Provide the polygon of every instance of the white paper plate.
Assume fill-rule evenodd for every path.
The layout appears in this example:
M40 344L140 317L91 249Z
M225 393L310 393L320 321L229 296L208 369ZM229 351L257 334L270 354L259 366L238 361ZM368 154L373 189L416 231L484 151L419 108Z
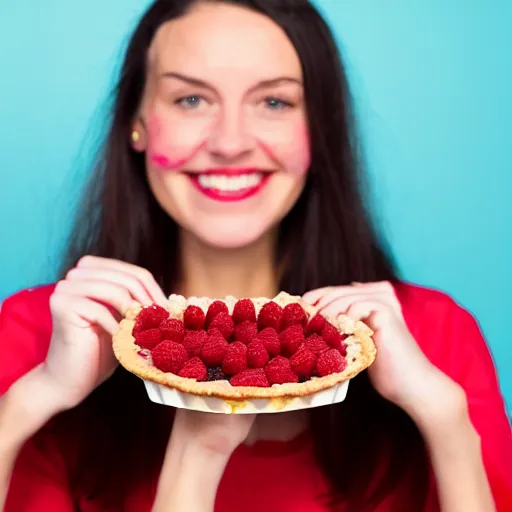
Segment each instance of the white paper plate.
M304 397L293 397L245 400L226 400L221 398L204 396L187 393L146 380L143 381L150 399L156 403L174 407L206 412L230 414L254 414L284 412L322 406L344 401L348 390L349 380L329 388Z

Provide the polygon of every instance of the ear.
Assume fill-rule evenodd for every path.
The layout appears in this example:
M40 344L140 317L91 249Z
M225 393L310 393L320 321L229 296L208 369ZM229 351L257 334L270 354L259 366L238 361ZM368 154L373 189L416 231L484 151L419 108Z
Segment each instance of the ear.
M138 117L132 125L132 129L130 133L130 143L133 149L138 152L142 152L146 151L147 147L147 133L143 122Z

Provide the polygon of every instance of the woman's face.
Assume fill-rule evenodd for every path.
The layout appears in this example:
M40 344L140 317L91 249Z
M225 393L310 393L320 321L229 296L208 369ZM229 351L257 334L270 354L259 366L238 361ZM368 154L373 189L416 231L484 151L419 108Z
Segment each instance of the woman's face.
M310 162L309 140L305 108L301 64L294 48L283 31L268 18L247 9L226 4L200 3L188 15L161 26L150 49L147 85L139 115L134 127L142 136L134 146L139 151L145 151L148 179L157 201L181 227L208 245L221 248L239 248L255 242L277 225L295 203L303 188Z

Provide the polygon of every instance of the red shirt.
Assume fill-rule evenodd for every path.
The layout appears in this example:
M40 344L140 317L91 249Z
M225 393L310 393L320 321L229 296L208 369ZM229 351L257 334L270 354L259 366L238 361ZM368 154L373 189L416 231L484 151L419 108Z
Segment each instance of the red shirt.
M435 365L464 387L467 394L472 421L481 438L485 466L499 512L512 511L512 435L490 353L477 324L471 315L443 293L403 284L396 288L408 327L426 355ZM327 512L326 505L317 498L327 490L327 483L314 459L311 442L306 434L289 443L262 441L252 447L240 446L231 458L218 491L216 512L262 512ZM0 314L0 396L19 377L44 360L51 335L49 299L54 287L48 286L18 293L4 301ZM57 440L49 435L43 441L27 443L16 463L5 512L72 512L76 510L71 499L65 461ZM135 489L127 501L125 512L150 512L155 485ZM412 510L414 504L406 503L393 507L387 502L378 507L377 512ZM80 504L81 512L101 512L99 506L86 502ZM435 490L431 491L429 510L435 510Z

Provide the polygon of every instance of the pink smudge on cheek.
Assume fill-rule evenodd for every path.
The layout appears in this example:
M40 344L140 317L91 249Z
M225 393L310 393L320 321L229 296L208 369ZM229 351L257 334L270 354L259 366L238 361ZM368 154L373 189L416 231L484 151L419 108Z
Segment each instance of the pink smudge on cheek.
M187 159L172 159L162 154L158 153L150 154L150 161L162 170L172 170L180 167L186 163Z

